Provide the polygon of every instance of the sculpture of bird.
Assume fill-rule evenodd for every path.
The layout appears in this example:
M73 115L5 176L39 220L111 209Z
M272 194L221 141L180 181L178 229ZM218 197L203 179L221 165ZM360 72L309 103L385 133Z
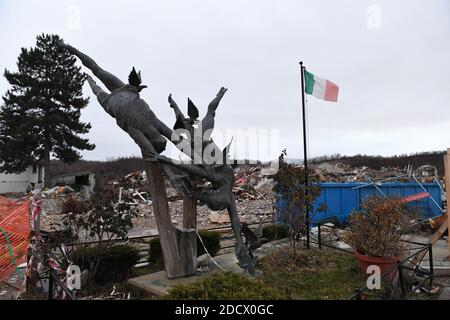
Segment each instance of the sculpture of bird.
M196 120L199 116L199 112L197 108L194 104L191 99L188 98L188 114L191 120Z
M141 74L141 72L136 72L135 67L133 67L128 77L128 81L131 86L135 87L138 92L147 87L146 85L141 85L142 81Z

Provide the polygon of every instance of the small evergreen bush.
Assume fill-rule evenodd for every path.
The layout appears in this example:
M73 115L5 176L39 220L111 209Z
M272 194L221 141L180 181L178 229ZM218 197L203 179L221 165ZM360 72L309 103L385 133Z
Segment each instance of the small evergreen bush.
M85 247L80 248L72 254L72 261L82 269L87 269L91 272L94 272L92 280L95 284L102 285L110 283L126 281L129 277L131 269L139 261L139 253L134 247L127 245L117 245L109 248ZM96 270L92 270L94 262L97 258L98 266Z
M287 225L283 224L271 224L263 227L263 237L270 241L278 240L280 239L287 238L288 236L289 227Z

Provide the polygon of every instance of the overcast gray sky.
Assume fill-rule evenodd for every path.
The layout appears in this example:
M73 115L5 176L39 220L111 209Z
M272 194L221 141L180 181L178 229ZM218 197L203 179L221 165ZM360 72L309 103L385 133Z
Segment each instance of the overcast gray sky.
M188 95L194 101L202 114L221 86L229 88L218 110L216 125L218 129L254 129L279 130L279 143L271 149L274 158L282 148L287 148L289 157L302 158L299 61L303 60L309 71L340 85L338 103L326 102L308 96L309 144L310 154L314 156L337 153L350 155L359 153L387 155L446 149L450 144L450 3L446 0L364 1L345 0L301 1L251 1L239 0L217 1L181 1L0 0L0 69L15 70L20 48L33 46L38 33L55 33L94 58L103 67L125 80L132 66L141 69L144 83L150 86L141 94L162 121L171 126L174 122L173 112L168 106L167 97L170 92L181 107L185 108ZM89 137L97 146L96 150L83 153L85 159L98 160L119 156L138 155L140 150L132 141L99 106L86 84L84 93L92 99L81 117L93 125ZM4 94L8 87L6 80L0 77L0 95ZM263 161L272 155L261 155Z

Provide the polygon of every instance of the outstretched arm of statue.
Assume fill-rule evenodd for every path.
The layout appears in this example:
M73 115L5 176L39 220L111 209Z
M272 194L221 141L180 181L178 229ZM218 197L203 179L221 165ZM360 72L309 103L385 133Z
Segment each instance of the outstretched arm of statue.
M119 79L108 71L104 70L91 58L87 55L81 52L77 49L68 44L64 43L61 39L61 43L60 41L58 45L64 48L79 58L84 66L90 69L96 77L100 79L102 82L111 92L115 90L124 86L125 84Z
M205 135L204 140L208 140L214 126L215 120L214 122L216 109L218 108L220 102L227 90L226 88L222 87L219 91L215 98L212 100L208 106L207 114L205 116L202 120L202 129Z
M106 104L107 99L109 98L109 94L106 92L99 86L97 84L92 78L92 77L88 75L87 78L87 80L91 89L96 96L100 104L105 110L105 111L109 113L105 106Z
M235 248L237 257L239 262L239 265L246 270L251 274L253 274L255 267L256 259L252 257L244 243L242 238L240 222L239 217L237 212L235 196L232 192L230 195L230 200L229 205L227 209L230 218L232 229L236 239L236 244Z

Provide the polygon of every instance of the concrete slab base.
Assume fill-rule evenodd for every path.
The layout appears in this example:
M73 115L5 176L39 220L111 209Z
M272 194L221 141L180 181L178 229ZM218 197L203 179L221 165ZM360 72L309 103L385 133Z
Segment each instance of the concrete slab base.
M181 284L185 284L199 280L202 276L197 275L189 277L173 279L168 279L164 270L159 272L153 273L146 275L130 279L128 281L130 284L144 290L153 295L159 296L166 295L171 287Z
M209 272L201 273L197 273L197 275L186 277L172 279L168 279L165 270L134 278L128 280L129 283L146 291L151 294L159 296L167 294L169 289L175 285L186 284L196 281L207 275L209 275L214 272L227 271L238 273L244 273L243 269L238 266L236 258L234 254L226 254L214 257L217 265L211 261L209 267Z

